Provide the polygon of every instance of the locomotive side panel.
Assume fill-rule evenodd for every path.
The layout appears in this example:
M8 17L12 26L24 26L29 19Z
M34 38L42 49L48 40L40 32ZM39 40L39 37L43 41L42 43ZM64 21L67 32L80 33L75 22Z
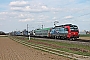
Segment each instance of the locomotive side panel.
M54 37L59 38L66 38L68 33L69 32L65 29L67 28L59 27L55 27L55 29L54 27L50 33L52 38L53 37L56 38Z

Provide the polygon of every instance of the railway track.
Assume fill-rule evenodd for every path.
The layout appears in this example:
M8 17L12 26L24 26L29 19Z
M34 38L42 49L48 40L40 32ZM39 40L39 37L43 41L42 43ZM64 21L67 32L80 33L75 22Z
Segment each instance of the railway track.
M58 55L67 57L73 59L79 60L86 59L89 57L87 56L79 55L71 53L70 53L63 51L58 50L53 48L48 47L44 45L37 45L33 43L28 42L20 40L21 39L17 39L10 37L11 39L17 42L27 46L30 47L41 50L47 52Z

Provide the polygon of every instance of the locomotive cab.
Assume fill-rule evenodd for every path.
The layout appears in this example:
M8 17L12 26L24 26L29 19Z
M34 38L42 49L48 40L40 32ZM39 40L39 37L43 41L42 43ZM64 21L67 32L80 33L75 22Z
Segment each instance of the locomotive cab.
M66 26L68 29L68 33L67 37L72 40L77 40L75 39L79 38L79 31L77 26L75 25L69 25L71 26Z

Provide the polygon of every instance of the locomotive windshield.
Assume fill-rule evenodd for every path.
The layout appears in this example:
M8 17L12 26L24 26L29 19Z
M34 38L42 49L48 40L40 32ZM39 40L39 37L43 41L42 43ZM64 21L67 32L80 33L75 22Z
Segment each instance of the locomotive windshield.
M74 25L72 25L71 27L70 25L70 30L73 31L78 31L78 27Z

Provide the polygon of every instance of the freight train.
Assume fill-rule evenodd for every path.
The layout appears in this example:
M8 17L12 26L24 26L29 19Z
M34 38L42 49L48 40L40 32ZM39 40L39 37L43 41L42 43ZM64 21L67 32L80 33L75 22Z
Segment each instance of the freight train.
M79 31L78 26L70 24L66 24L64 25L56 26L52 28L49 28L37 29L30 32L30 36L40 37L44 37L53 38L63 39L76 40L78 37L79 39Z

